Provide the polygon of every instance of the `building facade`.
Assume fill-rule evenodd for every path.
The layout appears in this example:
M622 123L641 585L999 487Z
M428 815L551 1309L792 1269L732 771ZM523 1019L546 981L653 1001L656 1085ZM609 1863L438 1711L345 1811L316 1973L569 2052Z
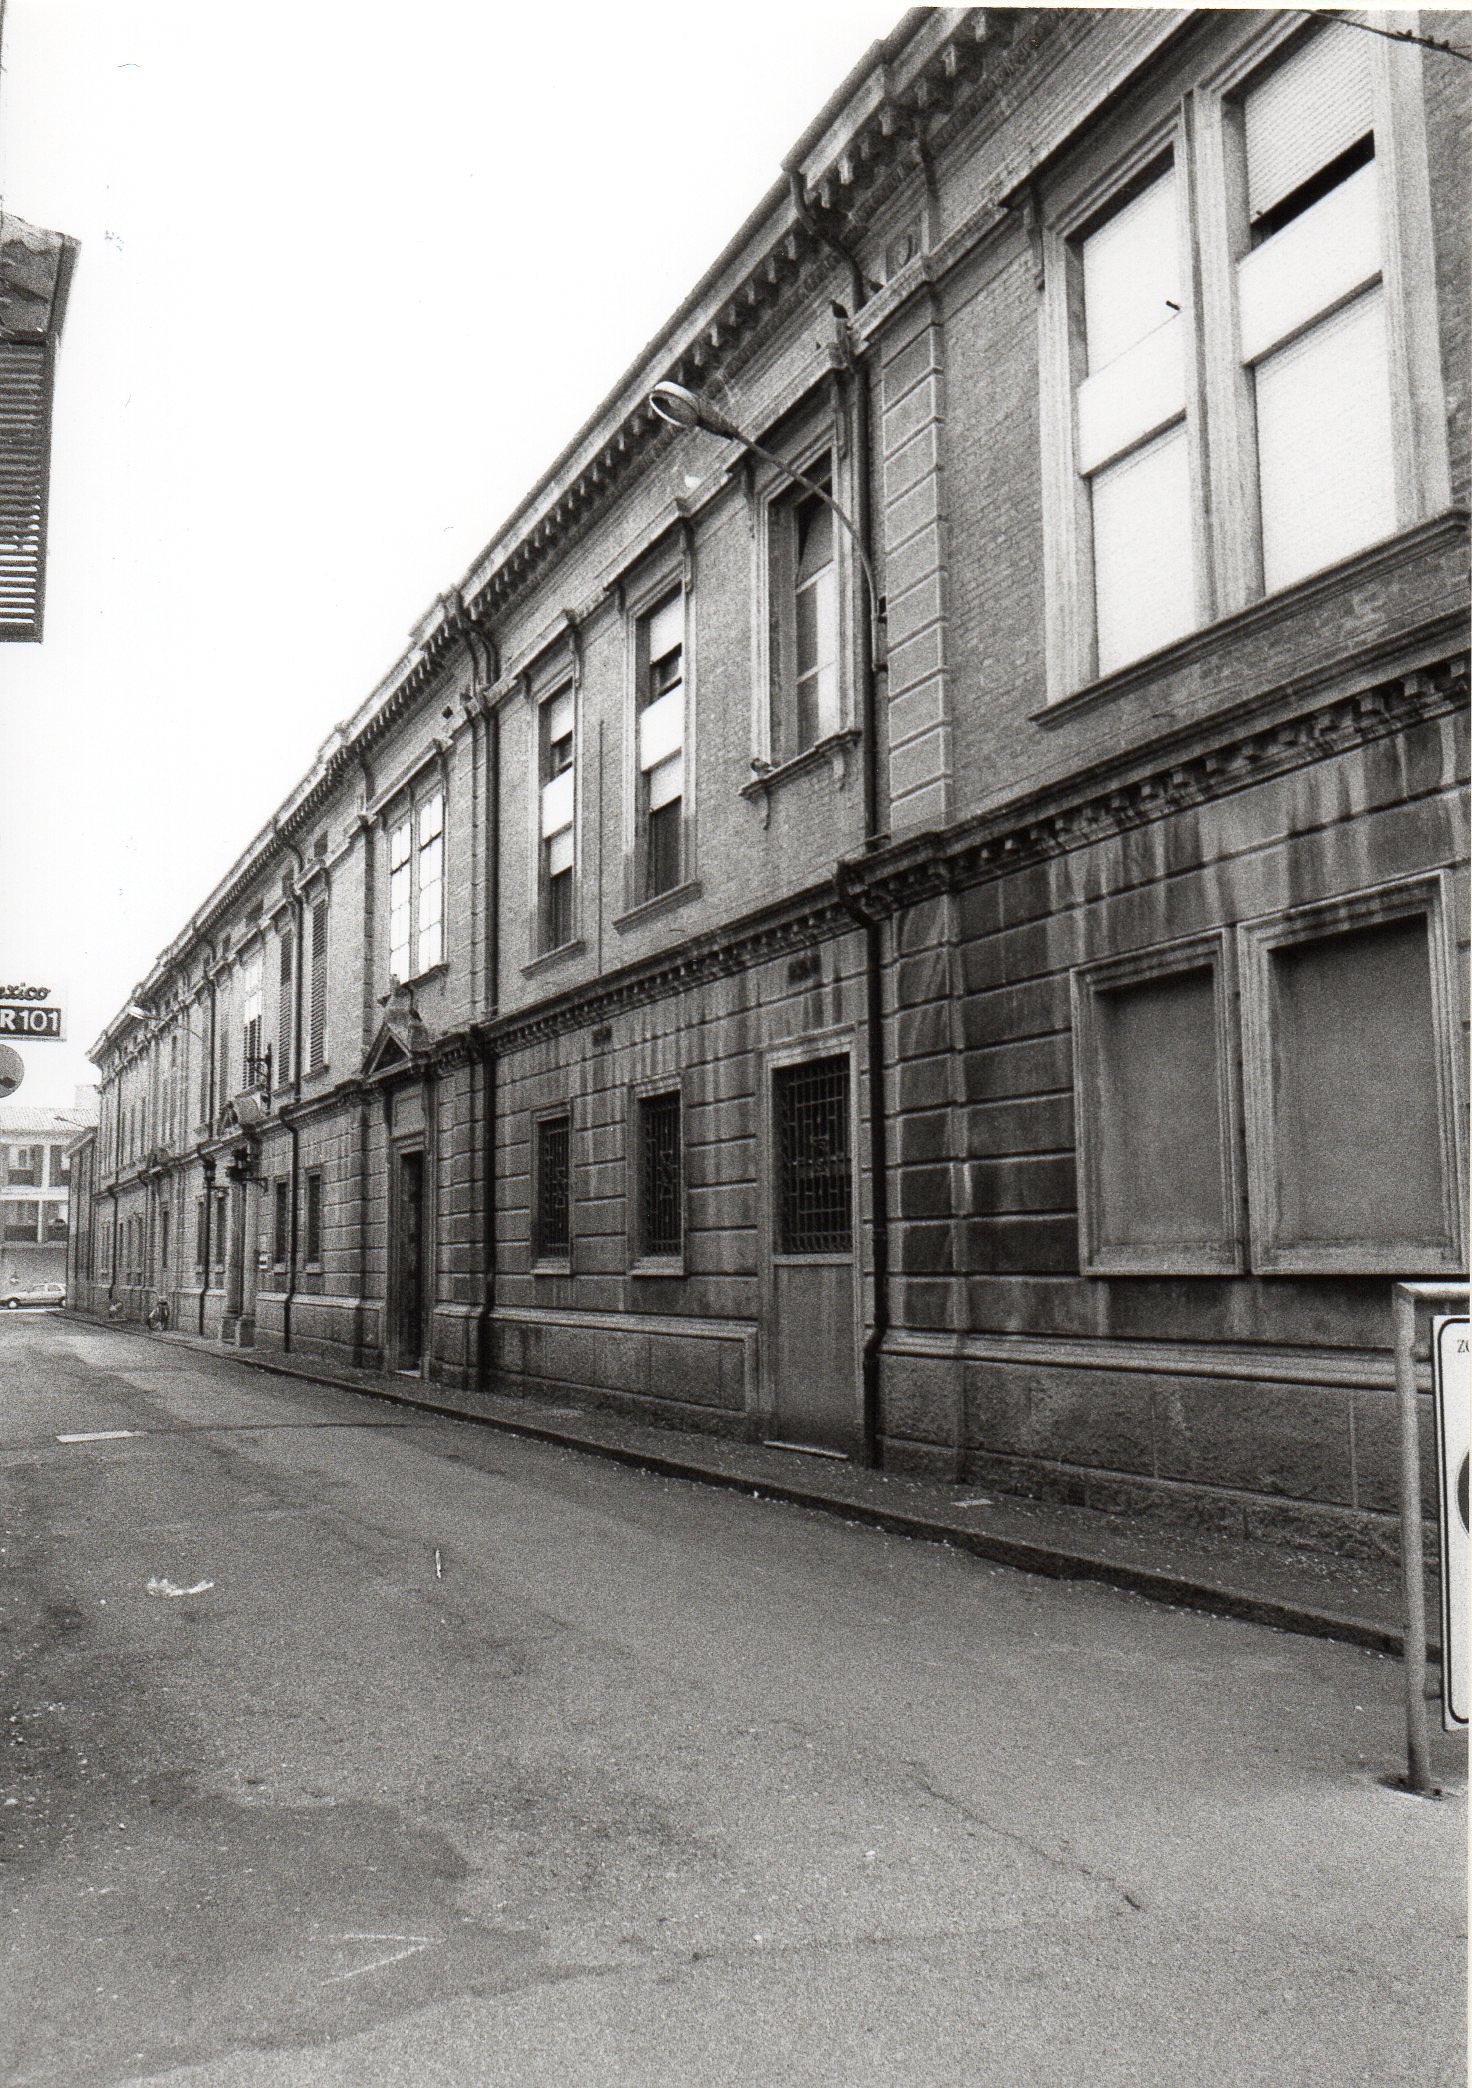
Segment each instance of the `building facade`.
M0 641L40 641L43 629L52 418L57 354L77 244L67 236L41 229L0 208Z
M411 645L156 963L94 1049L104 1084L82 1284L93 1310L142 1316L162 1293L178 1326L305 1356L565 1399L1053 1496L1349 1545L1382 1542L1396 1498L1390 1283L1463 1269L1466 939L1467 66L1426 45L1280 11L915 10L853 71L789 155L778 185L568 450L413 634ZM647 402L673 379L752 440L666 425ZM1440 14L1437 38L1472 51L1466 16Z
M0 1307L44 1283L67 1283L72 1162L71 1147L97 1123L97 1101L90 1090L82 1088L70 1110L28 1106L11 1099L0 1101Z

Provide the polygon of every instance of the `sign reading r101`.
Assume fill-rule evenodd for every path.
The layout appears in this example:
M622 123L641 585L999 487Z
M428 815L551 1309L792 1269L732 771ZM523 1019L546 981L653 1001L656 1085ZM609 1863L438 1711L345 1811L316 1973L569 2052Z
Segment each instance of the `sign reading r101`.
M58 1005L22 1005L0 1003L0 1039L64 1040L62 1009Z

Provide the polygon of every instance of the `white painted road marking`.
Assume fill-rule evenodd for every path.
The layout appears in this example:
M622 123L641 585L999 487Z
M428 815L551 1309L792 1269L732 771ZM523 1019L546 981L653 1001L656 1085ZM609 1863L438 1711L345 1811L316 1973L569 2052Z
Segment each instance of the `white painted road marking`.
M116 1429L116 1430L60 1434L54 1438L60 1443L77 1443L121 1439L135 1436L142 1432L129 1429Z
M402 1942L410 1947L342 1974L332 1976L322 1983L341 1983L364 1974L389 1967L418 1953L429 1946L435 1939L366 1932L351 1932L338 1935L337 1940L365 1940Z

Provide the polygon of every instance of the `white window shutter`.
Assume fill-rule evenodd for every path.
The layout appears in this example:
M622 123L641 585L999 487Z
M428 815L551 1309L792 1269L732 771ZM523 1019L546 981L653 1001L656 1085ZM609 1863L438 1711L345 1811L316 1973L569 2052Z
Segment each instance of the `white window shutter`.
M1081 242L1087 363L1090 375L1095 375L1182 309L1175 169L1171 167Z
M1334 27L1311 36L1245 94L1243 103L1249 218L1257 219L1373 128L1369 39L1358 29Z
M547 845L547 870L549 876L556 876L572 867L574 856L573 834L571 826L567 826L549 838Z
M555 743L570 736L573 730L573 690L569 687L550 699L547 708L547 729L549 743Z
M1166 322L1118 357L1101 372L1084 380L1077 392L1078 469L1086 474L1184 414L1186 406L1182 319L1168 316Z
M648 782L649 810L653 812L683 796L683 752L677 751L650 769Z
M1237 271L1241 358L1250 363L1332 305L1378 277L1381 269L1381 219L1377 167L1372 161L1240 260Z
M1265 586L1271 592L1392 532L1396 522L1383 290L1377 288L1259 363L1255 372Z
M652 613L648 622L648 656L651 661L660 660L673 650L683 646L685 621L683 593L676 593Z
M1189 461L1185 427L1181 426L1094 475L1091 479L1098 673L1107 674L1184 634L1195 625L1192 528Z
M542 789L541 828L543 838L547 838L563 829L571 827L574 804L574 771L569 769L547 783Z
M639 713L639 767L648 771L683 746L684 705L683 690L676 688Z

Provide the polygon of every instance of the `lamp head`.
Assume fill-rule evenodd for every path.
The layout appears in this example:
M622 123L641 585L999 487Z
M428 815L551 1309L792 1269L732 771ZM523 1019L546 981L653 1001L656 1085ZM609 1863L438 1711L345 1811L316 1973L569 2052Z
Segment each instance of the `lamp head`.
M153 1012L135 1001L131 1001L125 1005L124 1014L137 1020L146 1022L153 1020Z
M673 380L664 380L652 388L648 403L657 416L672 425L685 430L701 429L719 436L740 439L740 432L729 418L705 398Z

